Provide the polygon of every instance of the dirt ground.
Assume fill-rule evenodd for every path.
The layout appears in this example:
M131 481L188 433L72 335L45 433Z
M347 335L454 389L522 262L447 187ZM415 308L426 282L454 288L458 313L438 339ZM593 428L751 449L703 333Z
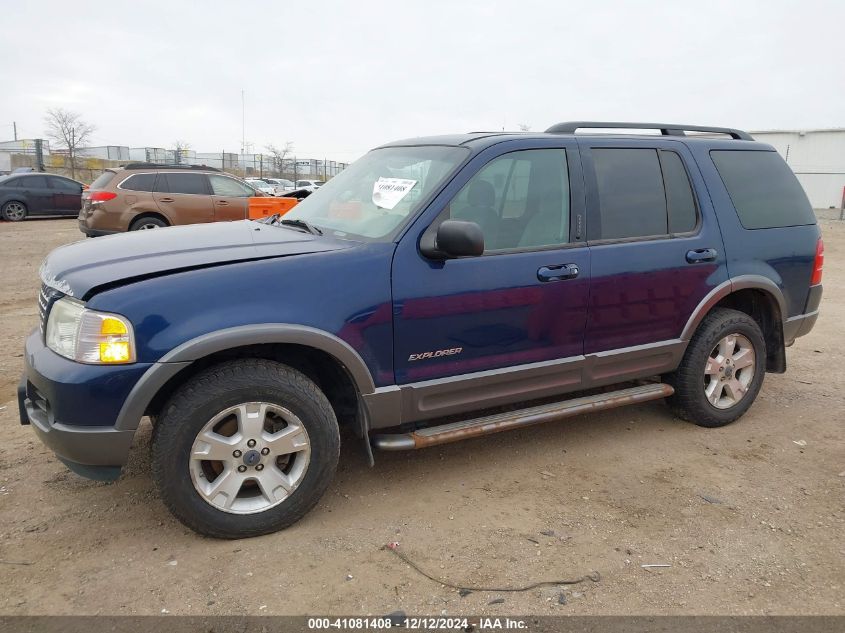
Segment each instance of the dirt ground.
M662 403L650 403L419 452L376 454L376 467L369 469L357 442L346 441L337 478L317 508L287 532L233 543L201 538L174 521L157 498L148 473L149 425L141 426L125 473L116 484L99 484L73 475L19 423L13 389L19 377L24 336L36 323L39 261L54 247L81 238L73 219L0 224L3 269L0 304L4 332L0 352L0 614L314 614L383 615L400 609L410 614L845 614L845 394L845 223L822 220L826 251L822 315L813 332L788 351L788 373L767 376L759 400L743 419L727 428L708 430L675 420ZM402 550L427 571L460 584L508 585L579 576L596 569L602 580L565 587L566 604L559 604L560 588L548 587L520 593L478 592L466 596L426 579L381 546L397 540ZM647 569L642 564L671 565Z

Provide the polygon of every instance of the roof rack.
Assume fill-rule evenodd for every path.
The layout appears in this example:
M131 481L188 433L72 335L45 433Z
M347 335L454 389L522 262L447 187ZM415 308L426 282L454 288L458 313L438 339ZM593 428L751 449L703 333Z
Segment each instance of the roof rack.
M662 135L671 136L686 136L685 131L717 133L731 136L734 140L754 140L747 132L732 128L660 123L618 122L599 122L578 121L558 123L548 128L545 133L574 134L578 129L591 128L624 129L651 129L660 130Z
M179 169L198 170L219 172L221 170L217 168L203 165L168 164L161 164L142 162L136 162L132 163L128 163L122 167L126 170L145 169Z

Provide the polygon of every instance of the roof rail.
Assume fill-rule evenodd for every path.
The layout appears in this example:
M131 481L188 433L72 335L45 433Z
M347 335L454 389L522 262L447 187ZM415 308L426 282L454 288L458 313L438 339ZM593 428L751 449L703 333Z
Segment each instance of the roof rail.
M169 164L161 164L142 162L133 162L123 166L124 170L145 169L181 169L211 171L219 172L221 170L217 168L204 165Z
M576 121L559 123L548 128L545 133L573 134L579 129L589 128L626 129L649 129L660 130L662 135L671 136L685 136L685 131L706 132L728 135L737 140L754 140L747 132L732 128L660 123Z

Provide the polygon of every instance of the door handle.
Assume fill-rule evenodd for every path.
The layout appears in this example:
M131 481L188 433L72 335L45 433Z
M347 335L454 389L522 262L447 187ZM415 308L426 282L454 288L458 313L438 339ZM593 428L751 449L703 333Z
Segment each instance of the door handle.
M718 253L717 253L716 249L710 248L703 248L688 251L686 255L686 261L691 264L696 263L710 262L715 261Z
M579 267L575 264L566 264L562 265L543 266L537 270L537 279L542 282L547 282L571 279L576 278L579 273Z
M162 202L166 202L171 203L169 202L174 202L174 199L167 197L165 198L159 198L159 201Z
M229 206L229 203L225 201L221 200L218 200L217 203L218 206Z

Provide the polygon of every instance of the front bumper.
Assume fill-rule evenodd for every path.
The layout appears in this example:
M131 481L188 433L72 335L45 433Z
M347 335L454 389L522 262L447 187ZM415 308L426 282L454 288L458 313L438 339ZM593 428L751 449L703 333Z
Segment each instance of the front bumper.
M62 358L45 347L36 329L27 340L25 354L26 367L17 391L21 423L32 427L39 439L48 447L73 471L87 478L110 481L116 479L127 460L135 429L121 429L114 427L118 414L128 393L149 365L139 364L111 367L84 365Z
M27 379L24 375L18 388L18 399L21 416L21 423L31 425L37 436L71 471L88 478L103 481L113 481L119 477L122 467L126 462L135 431L122 431L109 427L78 427L65 425L55 420L50 413L49 403L40 399L31 400L27 394Z

